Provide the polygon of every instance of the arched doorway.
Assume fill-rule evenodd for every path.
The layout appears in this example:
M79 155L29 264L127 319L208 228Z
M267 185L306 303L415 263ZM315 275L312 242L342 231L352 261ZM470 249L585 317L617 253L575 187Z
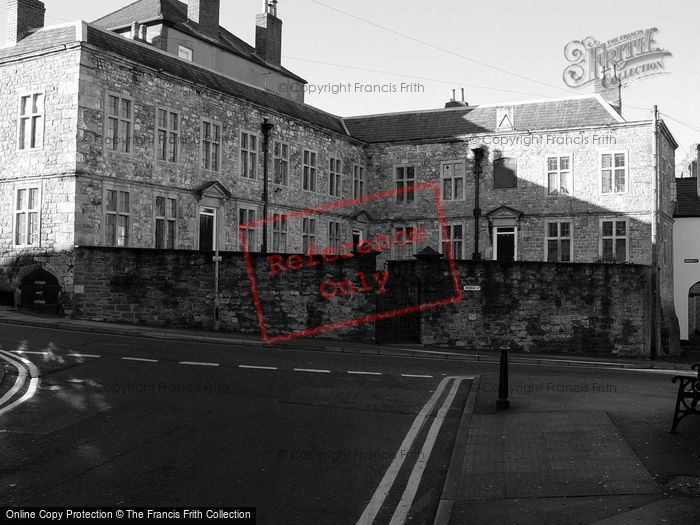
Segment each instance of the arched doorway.
M697 282L690 288L688 296L688 339L691 341L695 340L700 342L700 282Z
M43 269L37 269L28 274L22 279L20 287L20 308L41 314L54 315L58 313L60 289L58 280L54 275Z

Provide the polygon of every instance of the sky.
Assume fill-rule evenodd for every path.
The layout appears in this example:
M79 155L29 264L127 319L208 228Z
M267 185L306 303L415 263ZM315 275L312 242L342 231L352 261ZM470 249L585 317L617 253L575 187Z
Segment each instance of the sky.
M491 0L487 3L456 0L279 0L278 15L283 21L283 65L308 81L307 103L341 116L440 108L451 98L451 90L465 88L469 105L488 104L562 97L592 93L591 85L571 89L564 83L563 72L569 64L563 50L569 42L590 37L602 42L639 30L657 28L656 44L673 55L665 60L665 74L636 80L622 87L623 115L629 121L650 119L655 104L680 146L676 153L678 162L687 154L689 145L700 142L700 105L697 94L700 83L700 2L693 0L581 0L572 3L559 0ZM96 3L82 0L46 0L48 26L78 19L90 21L129 4L130 0L104 0ZM221 25L254 45L255 15L263 10L263 0L222 0ZM0 42L6 41L6 7L0 9Z

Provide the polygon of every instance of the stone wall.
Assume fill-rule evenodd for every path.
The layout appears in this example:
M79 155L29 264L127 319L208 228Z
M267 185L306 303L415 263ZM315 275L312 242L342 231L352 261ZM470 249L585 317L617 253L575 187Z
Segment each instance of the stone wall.
M561 353L650 357L650 287L651 271L649 267L637 265L580 264L560 264L529 262L510 263L457 261L456 266L461 286L481 286L480 291L463 291L463 298L460 302L421 313L421 340L423 344L451 346L477 350L495 350L512 340L515 347L523 351L535 353ZM409 294L412 287L419 286L418 301L422 304L450 297L454 292L446 260L390 263L389 294Z
M75 250L75 286L73 318L180 328L211 328L214 323L214 265L211 254L187 251L82 247ZM251 254L267 335L279 336L373 314L375 310L374 294L362 294L326 301L319 295L320 284L324 281L354 280L359 272L373 273L376 264L374 256L359 256L332 264L320 263L313 267L306 267L272 277L267 256ZM259 333L259 325L243 256L239 253L225 253L220 268L220 329L248 333ZM374 341L374 325L370 323L347 327L327 333L328 337L342 337L370 341Z

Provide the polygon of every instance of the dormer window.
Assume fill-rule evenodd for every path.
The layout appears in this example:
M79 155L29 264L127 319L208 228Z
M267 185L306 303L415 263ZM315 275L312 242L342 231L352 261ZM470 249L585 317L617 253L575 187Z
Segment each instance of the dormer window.
M193 59L193 51L192 49L182 45L179 45L178 50L178 55L179 57L188 61L192 61Z

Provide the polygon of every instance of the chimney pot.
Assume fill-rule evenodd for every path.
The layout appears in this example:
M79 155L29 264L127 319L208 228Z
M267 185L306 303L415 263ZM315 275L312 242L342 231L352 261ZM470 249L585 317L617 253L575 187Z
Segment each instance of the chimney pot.
M450 100L445 104L445 108L464 107L468 107L468 103L465 100L465 92L464 88L461 89L462 97L461 101L457 99L457 90L455 89L452 90L452 96Z
M256 51L257 55L270 64L278 67L281 66L282 42L282 22L277 16L277 0L266 1L264 5L265 11L256 17Z
M43 28L45 21L45 6L43 2L39 0L7 0L7 46L13 46L26 37L31 30Z

